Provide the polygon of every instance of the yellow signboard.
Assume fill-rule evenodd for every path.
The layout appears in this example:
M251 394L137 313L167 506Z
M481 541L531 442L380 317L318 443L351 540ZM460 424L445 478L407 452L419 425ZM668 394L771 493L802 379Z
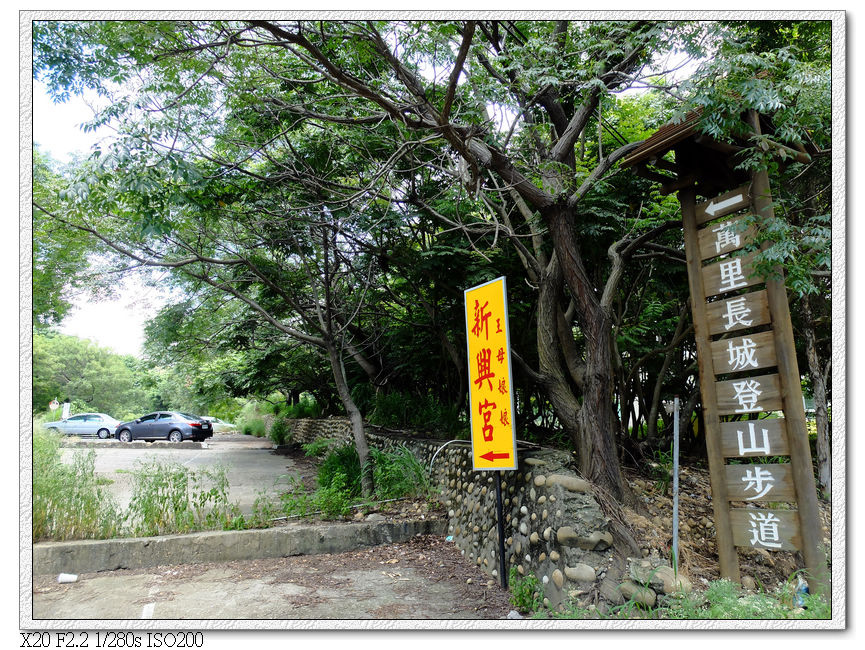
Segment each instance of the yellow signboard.
M465 290L465 301L470 399L469 403L474 470L517 469L516 440L506 294L506 282L504 276L496 280Z

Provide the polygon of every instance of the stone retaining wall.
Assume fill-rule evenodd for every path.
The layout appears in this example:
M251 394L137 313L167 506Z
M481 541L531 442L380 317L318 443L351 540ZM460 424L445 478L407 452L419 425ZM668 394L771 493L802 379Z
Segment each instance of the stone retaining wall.
M369 426L366 436L370 445L382 449L405 444L428 469L433 458L431 479L448 511L448 531L461 552L489 575L498 578L498 542L496 520L495 479L500 475L505 519L505 561L509 572L512 567L521 575L534 574L542 585L546 605L553 608L586 592L605 576L613 561L613 537L605 517L587 482L575 473L569 453L547 448L518 450L519 467L515 471L481 472L472 470L471 443L433 440L378 430ZM352 441L348 419L330 418L321 420L297 420L292 422L292 441L303 444L322 438L333 438L335 445Z

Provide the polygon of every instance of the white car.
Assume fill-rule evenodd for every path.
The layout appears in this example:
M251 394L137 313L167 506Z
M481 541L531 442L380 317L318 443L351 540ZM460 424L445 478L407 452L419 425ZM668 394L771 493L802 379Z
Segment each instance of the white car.
M106 439L113 435L116 427L120 421L104 413L84 413L74 415L59 421L46 423L42 426L52 432L62 433L66 435L83 436L97 436L101 439Z
M231 423L226 422L218 418L210 416L203 416L202 419L211 422L213 426L213 431L216 433L224 433L236 431L236 425Z

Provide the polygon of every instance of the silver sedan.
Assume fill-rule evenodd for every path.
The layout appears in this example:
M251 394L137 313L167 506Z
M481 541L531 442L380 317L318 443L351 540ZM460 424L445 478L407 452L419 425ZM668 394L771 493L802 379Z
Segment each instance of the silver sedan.
M116 427L120 421L104 413L84 413L74 415L60 421L50 422L43 425L49 431L78 436L97 436L103 440L113 435Z

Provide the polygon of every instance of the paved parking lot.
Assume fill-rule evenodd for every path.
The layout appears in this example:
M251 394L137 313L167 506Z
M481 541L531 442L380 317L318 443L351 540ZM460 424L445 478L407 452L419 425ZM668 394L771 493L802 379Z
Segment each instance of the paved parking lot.
M291 458L273 453L273 445L270 440L239 434L221 434L217 433L202 445L191 443L147 443L139 442L122 445L113 441L89 440L81 446L68 447L63 450L63 462L70 462L74 453L80 449L92 449L96 452L95 471L97 476L112 481L106 486L122 508L126 508L132 496L133 476L131 472L142 464L154 461L180 464L192 470L222 466L226 468L230 487L229 501L237 503L243 512L249 513L260 490L266 490L272 494L271 488L277 483L286 484L290 475L301 477L303 472Z

